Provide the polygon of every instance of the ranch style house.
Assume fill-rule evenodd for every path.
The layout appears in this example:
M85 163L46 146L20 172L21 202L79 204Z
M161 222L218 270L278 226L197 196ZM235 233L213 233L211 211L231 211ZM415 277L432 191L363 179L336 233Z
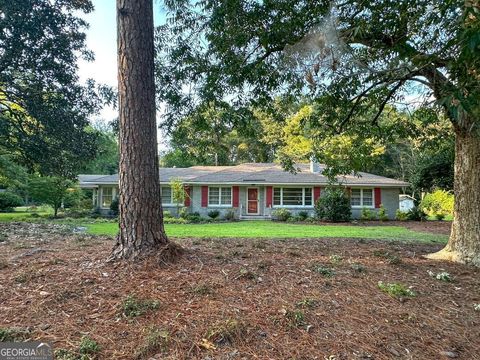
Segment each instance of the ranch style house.
M304 210L313 216L315 202L321 195L322 191L328 184L327 178L322 175L322 165L311 161L310 164L297 164L299 171L295 174L283 170L279 164L271 163L249 163L233 166L194 166L187 168L160 168L161 193L163 209L175 214L178 207L174 202L170 185L171 180L178 179L183 183L186 195L184 204L179 204L192 213L197 212L205 218L210 210L217 209L222 217L225 212L233 209L237 219L271 219L272 211L278 208L286 208L294 214ZM402 188L409 186L406 182L367 173L360 173L359 176L350 175L342 177L341 183L346 189L350 197L353 218L360 218L362 207L377 211L382 203L390 219L394 219L396 211L399 207L399 198ZM93 206L106 214L110 211L110 204L118 193L118 174L113 175L79 175L80 188L93 190Z

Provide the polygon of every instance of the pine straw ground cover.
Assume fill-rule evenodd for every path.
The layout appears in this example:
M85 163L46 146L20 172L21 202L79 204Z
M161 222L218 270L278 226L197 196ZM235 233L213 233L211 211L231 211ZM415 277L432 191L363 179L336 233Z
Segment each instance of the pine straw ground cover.
M135 265L105 263L113 242L111 238L75 235L66 227L60 225L11 223L0 225L1 241L0 250L0 337L51 341L64 359L95 358L104 359L321 359L480 359L480 310L474 306L480 303L480 271L471 267L423 259L420 255L437 250L441 245L392 243L375 240L318 239L182 239L177 241L188 251L176 264L160 267L151 263Z

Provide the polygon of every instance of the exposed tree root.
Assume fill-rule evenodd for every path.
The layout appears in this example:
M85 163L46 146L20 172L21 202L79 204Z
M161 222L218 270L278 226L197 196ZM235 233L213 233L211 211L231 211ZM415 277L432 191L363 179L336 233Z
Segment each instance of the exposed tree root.
M170 241L166 244L160 244L154 247L146 246L139 249L138 248L124 247L121 243L117 242L106 262L112 262L122 260L141 262L150 260L159 264L164 264L173 263L181 257L185 250L179 245Z
M460 254L457 252L446 248L446 247L441 250L437 252L425 255L424 256L425 258L433 260L443 260L447 261L463 263L461 260Z
M451 249L448 245L441 250L437 252L425 255L423 257L432 260L440 260L453 262L465 264L472 265L480 267L480 257L476 256L469 256L458 251Z

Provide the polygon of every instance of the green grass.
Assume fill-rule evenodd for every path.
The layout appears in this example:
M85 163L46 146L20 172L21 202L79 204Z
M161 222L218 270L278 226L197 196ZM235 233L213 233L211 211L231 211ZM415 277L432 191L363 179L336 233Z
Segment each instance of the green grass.
M53 214L53 210L49 207L39 207L34 211L29 211L27 207L21 207L15 208L15 212L0 212L0 222L21 221L31 221L36 219L39 217L45 217ZM33 217L32 214L36 214Z
M394 240L416 242L438 242L443 243L447 241L448 236L417 232L398 226L360 226L295 224L266 221L241 221L243 222L196 224L166 224L165 228L168 236L173 237L216 238L354 238L377 239ZM80 226L86 226L90 234L103 235L116 236L118 229L118 223L84 223Z
M453 221L453 215L446 215L444 219L442 220L445 221ZM432 221L438 221L435 216L431 215L427 217L427 220Z

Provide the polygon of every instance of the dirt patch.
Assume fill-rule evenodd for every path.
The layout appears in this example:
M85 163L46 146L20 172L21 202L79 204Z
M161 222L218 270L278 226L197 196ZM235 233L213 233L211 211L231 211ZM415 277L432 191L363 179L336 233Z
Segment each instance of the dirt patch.
M187 252L181 260L169 266L160 268L152 264L105 263L114 239L70 234L68 228L34 224L0 224L0 232L8 236L0 245L0 293L0 327L24 329L30 339L52 341L55 347L77 352L83 336L87 336L101 346L96 355L98 359L147 359L153 356L159 359L447 359L452 356L461 359L477 359L480 349L480 312L473 307L480 302L480 270L466 266L423 259L421 255L438 250L442 246L426 244L413 245L372 240L326 239L178 239ZM378 289L379 280L385 284L396 283L404 285L416 295L393 297ZM452 282L439 280L430 274L449 273Z
M446 235L450 235L452 222L450 221L427 221L419 222L409 221L407 222L396 222L400 225L412 230L422 232Z

